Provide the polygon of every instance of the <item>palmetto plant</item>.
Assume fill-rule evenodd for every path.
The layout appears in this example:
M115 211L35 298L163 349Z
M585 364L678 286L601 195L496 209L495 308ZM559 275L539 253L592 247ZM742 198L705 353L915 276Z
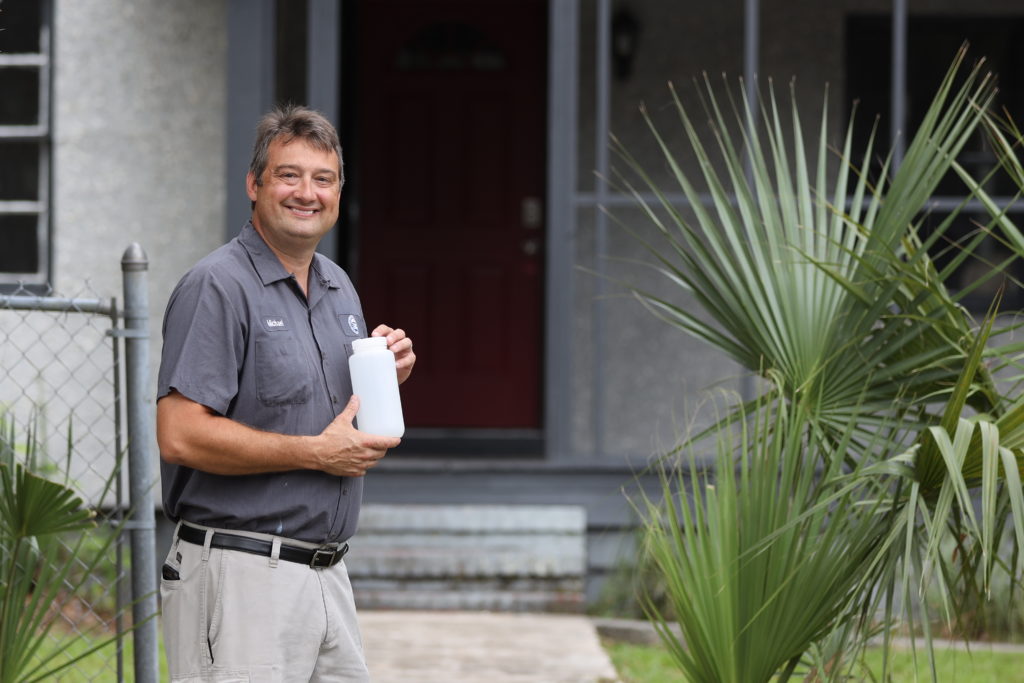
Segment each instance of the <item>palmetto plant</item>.
M771 89L757 111L730 98L723 104L709 85L704 89L703 112L713 128L713 144L706 144L687 106L672 92L688 145L674 150L644 112L675 186L689 201L685 214L623 144L612 143L626 167L616 181L634 195L654 233L623 225L648 247L651 267L694 297L701 310L693 312L669 297L635 289L636 298L660 317L711 344L766 380L769 391L713 427L719 445L714 480L686 468L691 491L667 476L664 502L646 502L648 550L665 575L686 644L676 642L657 608L651 614L688 677L697 681L764 681L780 671L787 678L803 663L819 678L838 678L851 671L853 653L880 624L887 639L898 619L928 630L916 599L930 582L946 596L954 618L964 577L978 576L982 593L1005 524L1011 518L1017 546L1024 546L1024 503L1019 476L1024 442L1024 401L1002 395L988 365L1014 349L990 344L994 313L979 325L942 283L980 241L968 242L942 271L929 258L956 212L925 236L918 228L932 194L986 114L995 90L981 66L961 75L962 52L943 82L898 168L874 166L875 147L854 151L850 128L836 150L831 147L824 113L816 138L805 135L795 103L783 113ZM964 549L954 559L940 554L941 541L952 533ZM687 172L682 155L696 161L697 172Z
M843 459L835 456L849 443L850 433L836 444L837 453L824 453L822 443L807 439L807 417L781 401L765 401L736 434L723 429L717 436L715 472L699 471L693 457L688 468L664 477L661 500L646 499L647 551L665 579L667 595L684 637L677 641L664 618L655 616L655 625L691 681L766 681L783 668L784 677L793 673L811 644L826 638L843 618L852 618L885 533L891 503L873 494L877 483L858 472L842 474L837 470ZM835 464L831 473L808 466L808 458L816 456Z
M14 421L0 412L0 683L17 683L52 679L55 674L110 643L113 638L107 638L73 658L67 658L58 650L43 647L53 630L55 612L83 585L105 555L105 551L117 534L107 534L99 546L87 544L88 532L95 527L94 515L68 485L44 478L33 472L43 459L33 420L22 439L17 434ZM67 534L75 534L77 540L68 548L61 545ZM67 456L70 460L72 437L69 427ZM81 563L80 571L73 571Z

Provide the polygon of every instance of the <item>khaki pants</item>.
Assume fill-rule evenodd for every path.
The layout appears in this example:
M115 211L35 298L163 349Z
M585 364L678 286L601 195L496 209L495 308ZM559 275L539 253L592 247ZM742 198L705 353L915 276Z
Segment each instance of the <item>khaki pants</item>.
M207 533L206 547L175 539L164 564L180 577L160 580L165 646L172 683L272 683L299 681L338 682L369 681L361 643L352 591L344 561L328 569L313 569L297 563L236 551L209 548L212 530ZM243 534L273 541L274 537L255 534Z

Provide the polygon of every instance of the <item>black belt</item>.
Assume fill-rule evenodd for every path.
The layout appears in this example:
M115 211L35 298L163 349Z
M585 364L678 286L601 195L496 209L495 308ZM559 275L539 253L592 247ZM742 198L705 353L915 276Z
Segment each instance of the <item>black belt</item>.
M311 549L281 544L279 558L283 560L307 565L312 568L328 568L340 562L349 549L347 544ZM212 548L235 550L270 557L272 553L273 544L269 541L219 532L214 532L211 544ZM182 524L178 531L178 538L193 544L204 545L207 531Z

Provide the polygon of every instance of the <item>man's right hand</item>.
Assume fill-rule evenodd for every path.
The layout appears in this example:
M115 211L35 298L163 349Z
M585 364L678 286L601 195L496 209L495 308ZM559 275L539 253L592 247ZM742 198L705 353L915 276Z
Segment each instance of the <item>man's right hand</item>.
M399 446L400 438L372 435L358 430L352 425L359 406L359 398L353 395L345 408L323 431L319 436L315 457L317 461L316 468L333 475L358 477L363 475L385 455L388 449Z

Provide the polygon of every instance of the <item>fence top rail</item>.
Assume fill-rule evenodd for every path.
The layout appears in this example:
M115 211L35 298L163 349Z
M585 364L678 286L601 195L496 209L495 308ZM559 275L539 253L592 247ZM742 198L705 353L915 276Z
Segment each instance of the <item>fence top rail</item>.
M0 295L0 310L6 309L15 310L30 310L56 312L99 314L112 317L116 315L114 300L63 298L17 295Z

